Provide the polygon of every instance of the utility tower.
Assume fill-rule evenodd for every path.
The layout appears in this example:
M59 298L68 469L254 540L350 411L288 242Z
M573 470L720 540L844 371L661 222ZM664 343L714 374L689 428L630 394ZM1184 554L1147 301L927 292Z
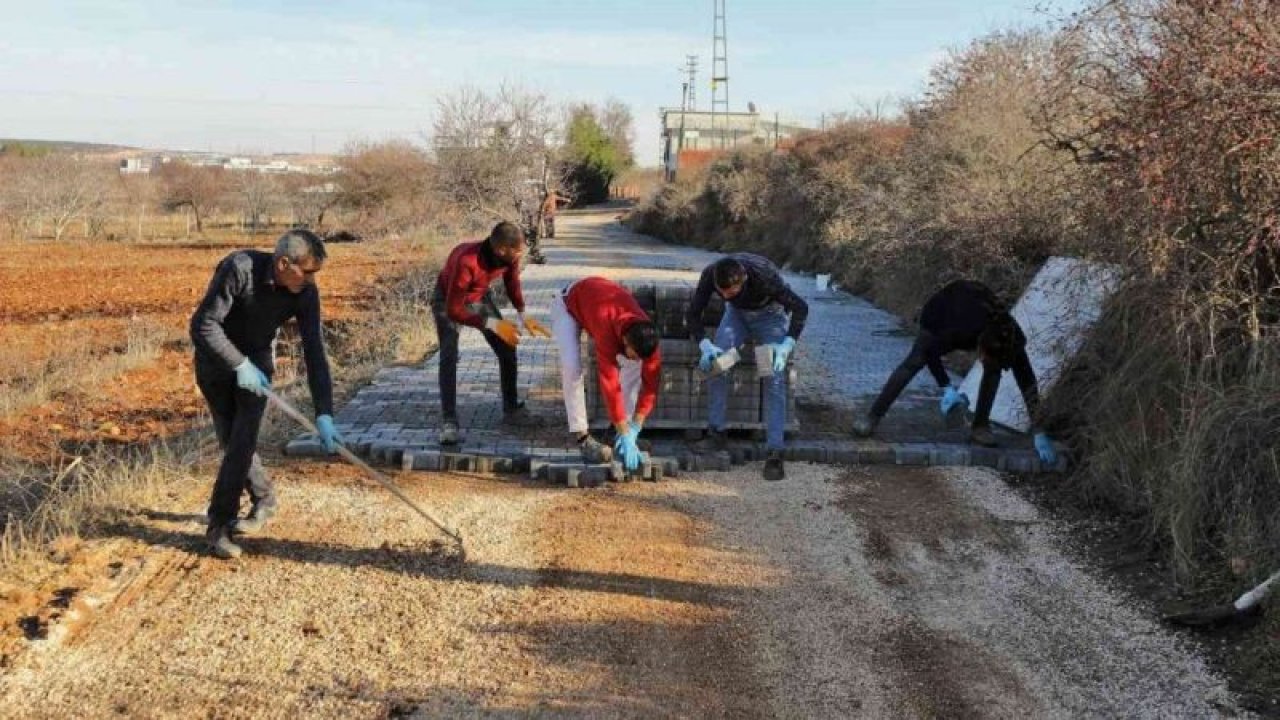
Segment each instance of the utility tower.
M684 71L687 76L687 85L688 89L685 108L684 109L688 111L696 111L696 77L699 58L696 54L690 54L686 56L686 66Z
M729 121L727 114L729 110L727 47L727 35L725 17L725 0L713 0L714 10L714 25L712 83L712 101L713 127L720 126L720 145L724 147ZM723 120L718 124L716 120Z

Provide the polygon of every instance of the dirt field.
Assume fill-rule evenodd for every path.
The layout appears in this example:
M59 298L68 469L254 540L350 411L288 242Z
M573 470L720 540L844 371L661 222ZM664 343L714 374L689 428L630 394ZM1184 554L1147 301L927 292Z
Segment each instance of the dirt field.
M234 248L259 246L269 250L272 239L266 236L207 244L96 244L36 242L0 244L0 394L48 364L62 362L79 366L123 350L133 327L141 327L160 345L154 359L92 387L56 393L51 399L11 417L0 417L0 453L43 462L73 444L88 442L126 443L163 437L186 430L204 409L191 374L186 325L218 261ZM331 260L318 278L327 321L341 320L363 312L375 282L402 273L410 265L423 262L423 252L407 245L384 242L330 245Z

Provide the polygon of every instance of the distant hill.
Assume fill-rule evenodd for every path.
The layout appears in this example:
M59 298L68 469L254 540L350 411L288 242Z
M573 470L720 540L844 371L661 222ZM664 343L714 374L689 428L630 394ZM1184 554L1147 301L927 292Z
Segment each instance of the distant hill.
M136 150L136 148L121 145L67 141L19 139L13 138L0 138L0 154L37 155L54 152L86 153L95 154L109 154Z

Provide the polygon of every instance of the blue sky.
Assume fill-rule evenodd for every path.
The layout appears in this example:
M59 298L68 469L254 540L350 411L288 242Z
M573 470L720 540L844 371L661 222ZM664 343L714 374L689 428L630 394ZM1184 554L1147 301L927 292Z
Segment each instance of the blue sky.
M434 0L306 3L119 0L111 2L0 2L0 137L76 140L223 152L336 151L349 141L401 138L422 142L429 131L437 99L463 83L490 89L505 81L545 93L557 102L601 101L612 95L631 106L636 119L637 152L643 165L657 164L658 107L679 105L685 54L700 55L699 107L710 108L713 0L519 1L441 2ZM1035 0L892 2L727 0L730 100L734 111L753 101L762 112L813 124L825 113L856 110L880 100L912 96L921 90L929 68L951 50L991 31L1044 24L1048 16L1035 10Z

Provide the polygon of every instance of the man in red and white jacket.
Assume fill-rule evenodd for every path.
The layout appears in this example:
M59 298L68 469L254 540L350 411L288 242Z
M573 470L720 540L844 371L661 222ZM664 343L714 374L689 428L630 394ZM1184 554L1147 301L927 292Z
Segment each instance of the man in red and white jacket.
M439 275L431 303L439 344L439 383L442 407L442 425L439 442L450 446L460 441L456 403L456 382L459 332L464 325L480 330L499 360L500 383L505 419L516 420L525 404L517 396L517 364L516 349L522 329L532 335L550 336L547 330L533 319L525 316L525 307L519 275L521 258L525 249L525 239L521 230L511 222L500 222L484 241L459 244L450 254ZM508 296L517 311L521 327L503 318L489 287L498 277L502 278Z
M605 278L589 277L575 282L556 295L551 307L552 334L559 349L565 406L570 431L578 440L584 460L590 463L609 462L616 454L630 471L638 468L642 460L636 440L646 418L655 406L661 366L658 332L654 324L627 289ZM583 330L593 339L596 347L599 387L617 436L613 450L590 436L586 405L584 375L580 352L580 335Z

